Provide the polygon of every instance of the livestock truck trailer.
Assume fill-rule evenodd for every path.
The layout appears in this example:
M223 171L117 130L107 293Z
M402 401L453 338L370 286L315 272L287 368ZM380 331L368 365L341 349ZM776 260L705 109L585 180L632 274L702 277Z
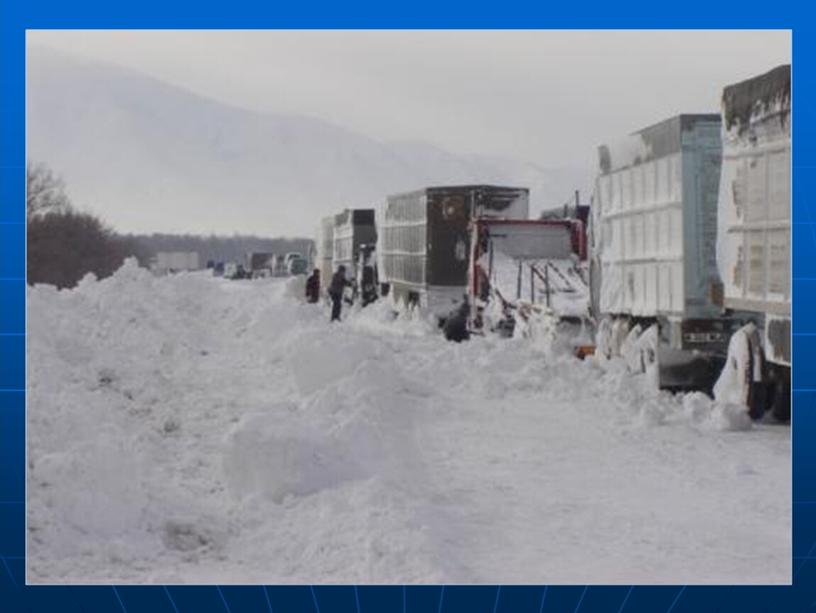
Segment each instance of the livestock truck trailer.
M726 368L736 369L736 379L744 383L741 401L748 405L755 417L770 409L776 418L784 420L790 418L791 352L791 191L791 65L782 65L760 76L725 87L722 98L722 134L723 150L722 173L719 193L717 259L724 289L722 299L726 312L749 322L748 326L738 331L751 359L740 360L731 354Z
M716 259L717 219L722 151L720 114L683 114L645 128L620 141L599 147L599 169L591 214L590 250L590 281L593 311L597 319L596 352L606 357L622 355L633 369L656 371L662 388L695 388L710 391L724 363L730 335L741 325L739 320L723 315L719 300L722 290Z
M341 265L345 266L346 277L353 280L356 276L359 262L376 242L377 234L375 223L375 210L371 209L346 209L334 216L333 241L333 257L332 264L334 271Z
M379 217L377 254L380 263L379 278L395 305L414 306L441 319L465 299L468 288L468 267L470 256L470 222L479 218L512 219L527 219L529 212L529 190L525 188L485 185L430 187L388 197Z

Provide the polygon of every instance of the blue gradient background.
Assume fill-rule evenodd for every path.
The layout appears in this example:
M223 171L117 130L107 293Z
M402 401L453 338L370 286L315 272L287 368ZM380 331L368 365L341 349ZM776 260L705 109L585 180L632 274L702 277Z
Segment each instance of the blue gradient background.
M448 612L497 613L584 612L687 612L816 611L816 427L816 314L811 308L816 294L816 213L811 196L816 179L816 80L810 58L816 57L816 34L810 8L793 8L793 2L645 2L613 3L591 2L527 5L518 2L381 4L372 2L333 5L323 2L273 5L264 3L162 2L151 0L132 5L95 2L18 1L0 0L0 259L0 613L23 611L37 612L174 613L300 612L313 613ZM511 586L341 587L319 586L132 587L96 586L24 587L24 333L25 329L24 176L25 169L24 64L25 28L296 28L323 28L791 28L794 32L794 85L793 290L794 294L793 487L793 587L669 586Z

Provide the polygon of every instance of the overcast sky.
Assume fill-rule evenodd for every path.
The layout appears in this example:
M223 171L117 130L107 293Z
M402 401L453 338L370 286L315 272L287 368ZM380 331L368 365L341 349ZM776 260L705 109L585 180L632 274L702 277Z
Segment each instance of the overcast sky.
M790 31L393 31L39 31L29 32L29 43L43 44L78 55L131 67L166 81L231 104L256 110L303 114L327 120L381 140L414 140L430 142L457 153L486 153L522 158L548 167L592 164L597 144L682 112L718 112L722 87L791 61Z

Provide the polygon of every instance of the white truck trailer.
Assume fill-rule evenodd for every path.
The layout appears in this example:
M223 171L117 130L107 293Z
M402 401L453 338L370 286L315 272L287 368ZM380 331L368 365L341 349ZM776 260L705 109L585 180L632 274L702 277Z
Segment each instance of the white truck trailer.
M334 241L334 234L335 216L332 215L321 218L317 231L315 243L316 252L313 266L320 271L320 283L321 291L324 295L326 290L329 286L333 273Z
M624 355L634 367L658 372L660 387L711 389L725 359L729 335L740 323L723 316L718 301L722 289L716 259L717 213L721 163L720 115L713 114L680 115L644 129L616 143L599 147L599 169L591 215L591 260L590 267L593 310L598 321L597 350L603 356Z
M167 274L188 271L200 270L202 268L198 252L157 252L153 270L160 274Z
M723 283L723 305L728 312L750 322L734 340L726 368L742 385L736 386L738 398L731 399L747 404L756 418L769 409L777 419L788 419L790 414L791 338L791 75L790 65L783 65L757 77L725 87L722 99L722 126L723 158L719 197L717 259ZM751 359L739 359L739 347Z

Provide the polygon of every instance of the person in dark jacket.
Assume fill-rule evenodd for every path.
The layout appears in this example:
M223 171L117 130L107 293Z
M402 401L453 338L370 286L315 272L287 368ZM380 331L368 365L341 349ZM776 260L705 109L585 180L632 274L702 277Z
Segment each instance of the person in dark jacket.
M374 267L368 264L362 268L362 277L361 290L362 306L364 307L372 303L377 300L377 294L376 277Z
M449 315L444 324L443 331L446 339L450 341L459 342L469 339L469 333L467 325L467 320L469 312L469 305L465 300L458 309Z
M345 265L340 265L334 274L328 289L328 293L332 302L332 306L331 321L340 321L343 294L345 287L351 285L350 281L346 279L345 270Z
M307 278L305 289L305 294L307 302L312 303L316 303L319 301L320 291L320 273L319 269L314 269L312 275Z

